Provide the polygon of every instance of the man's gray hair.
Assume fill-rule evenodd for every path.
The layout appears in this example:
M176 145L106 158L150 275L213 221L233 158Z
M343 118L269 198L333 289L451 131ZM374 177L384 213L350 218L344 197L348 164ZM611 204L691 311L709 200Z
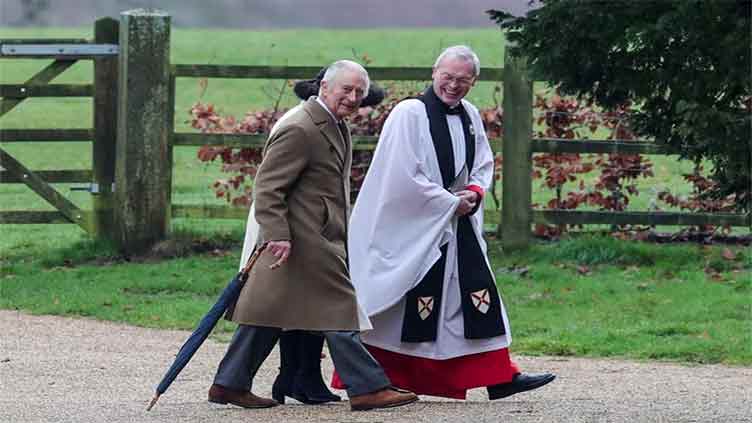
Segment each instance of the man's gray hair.
M480 62L478 57L474 51L469 47L465 45L455 45L447 48L439 55L432 68L437 68L443 59L453 59L458 58L466 61L472 63L474 70L474 75L475 77L479 76L480 70Z
M361 73L366 82L366 88L365 86L364 96L367 94L370 87L370 79L367 72L363 66L353 61L347 60L340 60L331 64L327 69L322 79L322 83L324 81L329 84L336 79L343 70L348 70Z

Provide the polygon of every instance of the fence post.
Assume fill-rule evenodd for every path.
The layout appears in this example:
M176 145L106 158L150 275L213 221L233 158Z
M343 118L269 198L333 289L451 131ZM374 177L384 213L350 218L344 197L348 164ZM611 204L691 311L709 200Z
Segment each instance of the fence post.
M166 116L172 115L168 109L168 97L170 77L169 55L170 39L170 17L166 12L150 9L137 9L120 13L120 37L117 139L115 196L115 221L117 236L115 240L121 250L127 253L137 253L145 251L155 243L165 238L168 232L171 209L170 204L172 177L169 142L169 127Z
M499 229L503 248L508 250L528 248L530 242L532 173L531 141L532 131L532 98L533 94L532 83L527 72L527 60L523 57L512 57L507 47L505 50L503 94L504 125L502 151L503 156L502 179L502 214Z
M113 224L113 183L115 179L115 162L117 127L117 108L118 62L117 57L102 56L94 59L94 76L93 117L94 139L92 145L92 158L93 182L97 185L98 194L93 196L93 211L92 224L95 235L99 239L113 240L115 232ZM95 21L94 36L95 42L99 44L118 44L119 25L117 20L110 18L103 18Z

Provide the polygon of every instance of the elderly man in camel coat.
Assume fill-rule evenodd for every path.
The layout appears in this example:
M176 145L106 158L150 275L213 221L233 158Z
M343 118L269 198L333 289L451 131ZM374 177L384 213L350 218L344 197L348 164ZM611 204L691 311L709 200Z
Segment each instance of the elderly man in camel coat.
M255 218L259 225L258 243L268 245L251 273L230 316L239 325L209 391L209 402L228 403L247 408L263 408L277 405L276 401L251 394L252 378L276 343L283 328L319 331L325 336L335 366L346 385L352 410L361 410L399 406L417 401L415 394L393 388L380 366L367 351L360 340L359 331L370 328L370 322L360 308L349 275L347 261L347 221L349 205L349 178L352 152L349 131L342 118L355 112L368 91L370 81L367 72L357 63L343 60L333 63L324 75L318 97L310 99L296 112L286 118L268 140L255 182Z

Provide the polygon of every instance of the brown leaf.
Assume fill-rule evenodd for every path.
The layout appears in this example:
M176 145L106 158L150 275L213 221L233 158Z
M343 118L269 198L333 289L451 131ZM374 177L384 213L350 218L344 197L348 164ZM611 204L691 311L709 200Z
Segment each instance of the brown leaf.
M737 255L728 248L724 248L723 252L722 253L722 257L727 260L736 260Z
M711 279L715 281L720 282L724 280L723 276L719 273L714 273L710 274Z
M579 274L586 275L590 273L590 268L587 266L583 265L579 265L575 267L577 268L576 269Z

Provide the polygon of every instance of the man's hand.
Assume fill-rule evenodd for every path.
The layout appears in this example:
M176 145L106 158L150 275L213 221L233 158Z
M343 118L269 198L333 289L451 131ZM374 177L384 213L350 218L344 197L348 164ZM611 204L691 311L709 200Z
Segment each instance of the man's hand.
M469 213L474 209L479 196L476 192L468 190L463 190L454 194L461 200L459 205L456 210L455 215L458 216L463 216Z
M269 241L266 248L271 254L278 258L278 260L270 266L270 269L275 269L281 266L288 258L290 254L291 248L291 242L282 240L283 241Z

